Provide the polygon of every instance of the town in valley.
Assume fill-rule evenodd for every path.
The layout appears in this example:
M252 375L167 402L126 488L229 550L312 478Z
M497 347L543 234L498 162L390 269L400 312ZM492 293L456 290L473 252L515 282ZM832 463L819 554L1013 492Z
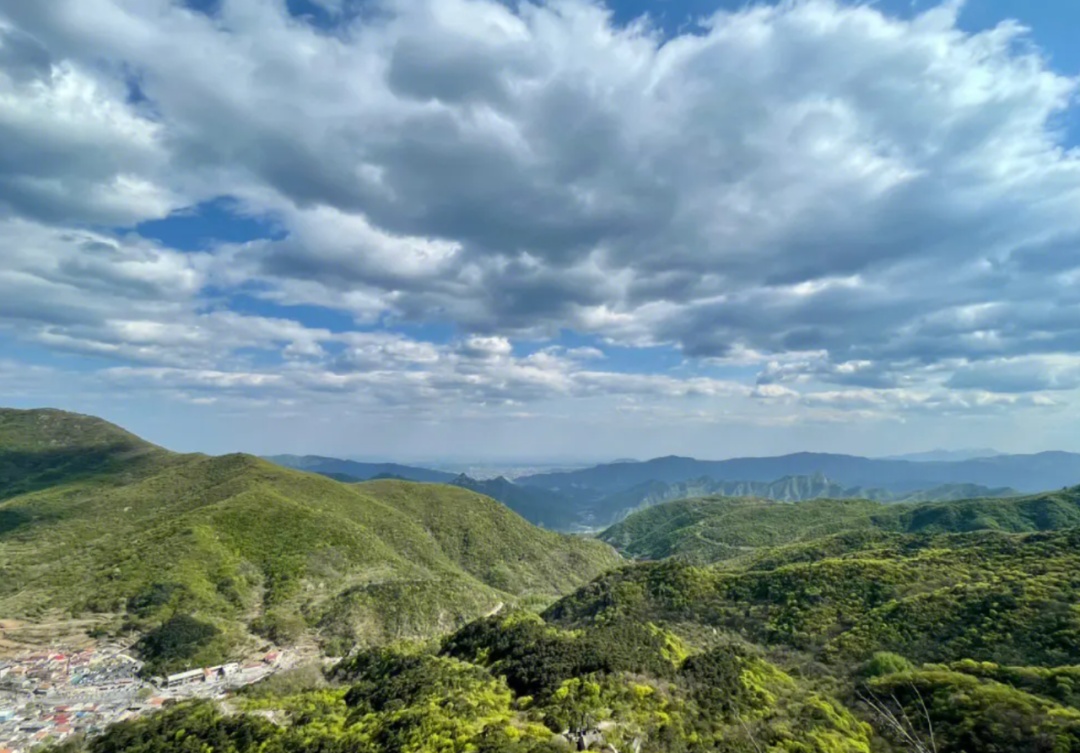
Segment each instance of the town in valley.
M41 746L60 742L74 735L90 735L100 732L111 724L144 715L183 699L200 698L223 698L231 691L264 679L278 671L295 665L298 658L289 652L270 651L245 661L192 669L162 677L146 679L141 676L142 663L127 652L127 646L104 644L94 647L69 650L56 648L0 658L0 753L26 753Z

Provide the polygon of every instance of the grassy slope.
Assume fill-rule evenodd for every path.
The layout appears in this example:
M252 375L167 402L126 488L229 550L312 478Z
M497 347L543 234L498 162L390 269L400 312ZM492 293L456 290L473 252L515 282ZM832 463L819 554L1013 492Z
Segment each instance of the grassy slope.
M758 499L722 498L678 500L635 513L599 536L632 557L655 559L673 556L699 562L717 561L744 554L746 549L809 540L846 531L873 530L910 533L940 533L988 530L1023 532L1060 529L1080 525L1080 487L1025 497L1001 499L996 498L910 504L889 505L863 500L820 500L791 504Z
M553 596L582 583L619 560L606 544L554 534L535 528L497 502L459 488L391 481L349 486L321 476L288 470L249 456L178 456L150 446L101 421L90 421L91 432L78 431L90 420L56 413L48 414L48 436L33 436L42 423L37 417L4 412L10 444L19 448L21 465L52 484L0 503L0 615L37 618L58 612L128 612L140 626L150 626L175 613L192 613L238 634L257 617L272 625L316 625L344 649L351 642L424 635L450 628L512 599ZM34 452L64 453L64 465L52 468ZM81 452L99 452L102 462L71 465ZM64 446L64 420L73 424L71 448Z

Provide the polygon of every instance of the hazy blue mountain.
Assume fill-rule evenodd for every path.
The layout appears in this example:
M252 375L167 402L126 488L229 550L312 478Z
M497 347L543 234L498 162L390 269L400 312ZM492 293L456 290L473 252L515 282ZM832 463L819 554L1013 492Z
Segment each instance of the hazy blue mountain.
M881 459L894 460L904 460L916 462L947 462L960 461L999 456L1005 454L991 448L968 448L966 449L950 450L936 449L930 451L887 456Z
M907 493L893 492L881 488L847 487L832 481L820 473L810 476L789 476L771 482L717 481L707 477L679 483L648 482L605 497L587 507L587 521L593 525L612 524L638 510L673 500L707 497L748 497L787 502L799 502L816 499L863 499L888 503L956 500L975 498L993 498L1019 496L1021 492L1007 487L992 488L971 484L951 484Z
M594 491L580 489L557 491L517 484L504 478L477 480L462 474L449 483L487 495L501 502L535 524L562 531L596 530L610 526L636 511L672 500L713 496L750 497L789 502L797 502L822 498L842 499L855 498L886 502L942 501L962 499L1017 496L1021 493L1011 488L991 488L969 484L944 485L928 489L902 493L877 488L845 487L820 474L809 476L790 476L770 482L720 481L705 477L684 482L670 483L652 481L600 497Z
M266 456L266 460L285 467L321 474L343 481L353 480L362 481L378 478L395 478L411 481L445 483L454 479L454 474L430 469L390 463L367 463L322 456L308 455L303 456L289 455Z
M915 462L908 460L873 459L847 455L816 453L800 453L782 456L709 461L673 456L636 463L613 463L571 472L539 474L518 479L519 484L583 495L590 490L599 498L651 481L677 483L705 477L723 481L745 481L768 482L790 476L810 476L821 474L846 487L880 488L893 492L907 492L950 484L976 484L993 488L1010 487L1026 493L1080 484L1080 454L1064 452L1046 452L1030 455L1008 455L949 462Z
M536 524L561 531L596 530L611 525L636 510L676 499L712 496L749 497L793 502L821 498L860 498L883 502L939 501L981 497L1004 497L1080 484L1080 455L1060 451L1031 455L1000 455L957 461L875 459L844 455L805 453L775 457L709 461L678 457L612 463L583 469L536 474L511 481L503 477L480 480L464 475L391 463L366 463L319 456L276 456L267 459L287 467L319 473L345 482L385 478L451 484L490 496Z
M519 485L503 477L480 480L461 474L448 483L494 498L533 523L550 529L568 531L582 527L580 509L573 498L560 493L540 488Z

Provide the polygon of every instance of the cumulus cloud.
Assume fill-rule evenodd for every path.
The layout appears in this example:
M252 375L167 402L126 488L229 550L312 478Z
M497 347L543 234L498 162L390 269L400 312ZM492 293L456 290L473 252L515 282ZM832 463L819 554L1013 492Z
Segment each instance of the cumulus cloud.
M509 406L562 398L642 398L661 401L672 398L746 396L748 388L736 382L702 377L683 379L654 374L634 374L584 369L572 359L545 352L519 357L499 348L499 343L470 340L438 347L401 338L376 335L362 338L366 343L354 346L331 364L313 360L295 361L274 370L229 370L152 366L120 366L103 371L105 378L130 386L200 394L206 392L296 400L318 393L345 396L360 403L396 407L407 413L443 404Z
M581 0L510 5L492 0L386 0L359 12L348 3L325 2L326 18L292 17L285 3L224 0L209 14L172 0L0 0L0 319L46 347L132 361L110 375L199 389L364 392L390 404L444 398L511 402L602 393L798 405L801 409L894 412L1035 408L1080 384L1071 356L1080 346L1080 153L1069 147L1058 125L1074 106L1077 80L1051 67L1011 21L975 34L959 28L960 3L947 3L905 20L866 5L827 0L801 0L716 13L693 30L667 36L644 21L620 27L604 7ZM186 254L118 230L220 194L276 219L282 236ZM604 351L543 348L516 356L519 342L549 344L568 331L601 345L673 348L692 365L682 372L631 373L597 368ZM356 331L230 311L230 295L240 292L279 306L323 307L351 315ZM453 342L429 342L397 330L432 323L453 328ZM758 373L732 380L709 369L748 365Z
M97 75L65 59L56 60L36 39L0 23L0 211L51 221L75 221L122 225L165 215L181 201L169 187L157 181L168 160L161 127L129 105L124 83Z
M1073 390L1080 387L1080 358L1072 355L1030 356L983 361L965 365L957 369L949 378L948 386L961 389L973 388L995 393L1019 393Z

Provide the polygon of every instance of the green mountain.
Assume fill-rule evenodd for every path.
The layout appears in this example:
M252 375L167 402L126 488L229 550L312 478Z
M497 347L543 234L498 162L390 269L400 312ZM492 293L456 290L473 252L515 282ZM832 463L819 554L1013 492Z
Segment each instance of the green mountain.
M210 703L186 703L144 719L119 724L88 744L76 742L64 748L68 752L182 753L211 749L238 753L334 751L417 753L472 751L516 753L553 753L573 750L782 752L795 753L868 753L872 729L831 696L785 672L755 652L728 645L688 652L676 635L652 626L616 625L565 632L533 616L514 613L479 621L449 639L441 648L368 650L340 663L324 680L314 673L255 689L231 701L229 714Z
M501 477L490 479L474 479L464 474L453 476L449 473L388 463L372 464L319 456L280 455L265 458L279 465L317 473L345 482L387 478L446 483L467 488L498 500L531 522L549 529L570 532L596 532L611 526L638 510L672 500L713 496L752 497L791 502L819 499L868 499L885 502L938 501L978 498L1020 496L1021 492L1009 487L990 487L972 483L903 484L894 489L875 486L854 486L842 484L818 471L762 481L721 480L708 476L664 481L653 479L632 482L620 488L617 475L606 481L614 490L573 483L550 486L544 482L548 475L527 477L514 481ZM652 468L662 475L663 464L620 461L604 468ZM687 468L694 468L699 461L688 461Z
M587 506L593 518L614 524L638 510L673 500L709 497L749 497L788 502L798 502L819 499L863 499L886 502L944 501L977 498L1021 496L1016 490L1006 487L993 489L973 484L948 484L926 489L903 492L895 492L880 488L846 487L829 479L822 474L803 476L789 476L769 482L745 481L719 481L706 477L683 482L670 483L651 481L607 496ZM519 487L536 491L547 491L536 487Z
M1080 486L1069 490L1023 497L954 500L943 502L892 504L853 499L834 500L824 499L792 504L760 499L723 497L680 500L657 505L635 513L598 536L633 558L658 559L675 556L697 562L710 562L744 555L749 550L814 539L840 532L870 530L910 533L972 532L985 529L1015 532L1050 530L1080 525Z
M371 463L354 461L322 456L274 455L263 459L285 467L316 473L344 480L362 481L383 477L392 477L404 480L439 483L449 482L456 476L451 473L424 468L391 463Z
M114 472L121 474L137 474L156 465L169 456L165 451L101 419L53 410L16 411L0 409L0 500L67 481L90 479Z
M549 599L586 581L619 561L606 543L542 531L492 499L455 487L395 481L344 484L322 476L289 470L251 456L178 455L149 445L103 421L57 411L0 411L4 470L0 516L0 615L43 621L78 615L99 615L108 629L131 629L147 633L146 653L166 653L157 666L168 667L215 658L248 639L251 630L283 643L312 635L334 654L354 645L443 633L504 603Z
M609 573L552 606L545 616L566 628L618 618L713 627L734 632L756 643L809 652L821 661L849 663L868 660L877 651L892 651L918 662L943 662L966 659L1016 665L1056 666L1075 663L1080 632L1080 614L1073 606L1080 597L1080 529L1025 534L991 532L911 535L868 531L846 533L754 552L740 560L701 567L675 559L642 564Z
M155 715L113 726L101 737L68 745L65 753L174 753L211 749L249 753L313 751L547 753L577 749L677 753L902 753L1053 753L1080 750L1080 666L1075 665L1080 628L1080 533L1073 531L1023 535L995 533L915 535L862 532L767 550L746 562L699 567L675 560L634 565L607 573L539 615L512 611L476 620L437 643L361 650L321 677L317 671L279 676L230 700L227 710L208 702L182 704Z
M849 499L790 503L746 498L689 499L642 509L602 535L634 556L660 559L613 568L619 559L608 544L541 531L491 499L462 488L389 479L347 484L240 455L216 458L168 453L100 421L53 412L0 412L6 443L0 505L0 614L42 621L95 613L107 629L138 631L140 649L158 670L218 660L257 634L282 642L315 638L332 653L360 647L325 674L313 668L278 675L220 704L210 701L184 703L61 746L63 753L163 753L216 750L238 753L451 753L550 753L571 749L655 753L1063 753L1080 749L1080 488L1019 498L895 504ZM566 594L539 615L514 605L536 606L558 593Z
M554 530L570 531L582 529L579 512L572 500L561 494L544 489L518 485L502 476L492 479L474 479L464 474L460 474L448 483L483 494L499 501L535 524Z

